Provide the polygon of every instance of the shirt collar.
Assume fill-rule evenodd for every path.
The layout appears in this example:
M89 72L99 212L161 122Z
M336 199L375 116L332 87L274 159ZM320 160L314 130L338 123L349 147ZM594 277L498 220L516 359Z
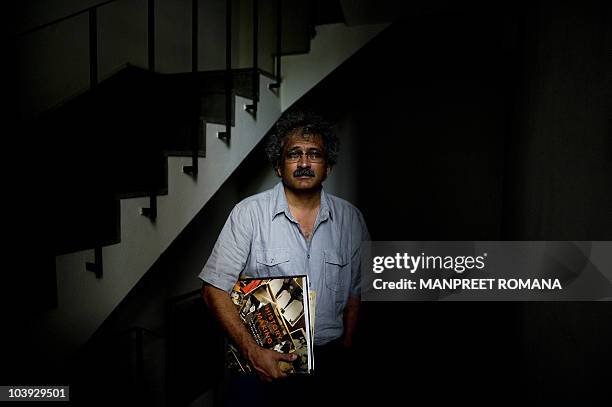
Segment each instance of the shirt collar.
M273 189L273 203L271 217L273 220L279 213L285 213L289 219L294 220L289 209L283 185L281 180ZM321 190L321 198L319 218L321 222L329 218L333 220L332 213L329 205L328 198L323 188Z

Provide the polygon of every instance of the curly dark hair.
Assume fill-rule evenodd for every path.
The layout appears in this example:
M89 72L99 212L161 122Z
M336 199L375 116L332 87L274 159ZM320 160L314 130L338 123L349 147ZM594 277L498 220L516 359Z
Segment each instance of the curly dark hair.
M339 148L339 140L334 130L333 126L319 115L311 111L305 110L291 110L284 113L275 125L275 129L269 136L267 141L265 150L268 158L275 169L282 164L282 154L289 136L297 130L301 130L303 134L316 135L320 135L323 140L324 153L326 164L331 167L336 164L338 158Z

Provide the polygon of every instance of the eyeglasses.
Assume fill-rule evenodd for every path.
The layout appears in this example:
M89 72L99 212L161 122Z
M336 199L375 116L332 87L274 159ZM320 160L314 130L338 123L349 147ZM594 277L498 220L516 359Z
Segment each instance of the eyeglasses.
M317 150L310 150L305 153L300 150L295 150L287 153L285 157L286 161L292 163L297 162L305 155L311 163L320 163L324 161L324 156L322 152Z

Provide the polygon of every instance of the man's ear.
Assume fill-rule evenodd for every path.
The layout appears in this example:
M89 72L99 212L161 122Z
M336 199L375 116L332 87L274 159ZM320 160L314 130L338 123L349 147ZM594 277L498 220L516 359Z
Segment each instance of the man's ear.
M278 177L282 177L280 169L280 167L278 164L275 168L275 172Z
M326 176L329 176L332 170L332 167L328 165L326 168Z

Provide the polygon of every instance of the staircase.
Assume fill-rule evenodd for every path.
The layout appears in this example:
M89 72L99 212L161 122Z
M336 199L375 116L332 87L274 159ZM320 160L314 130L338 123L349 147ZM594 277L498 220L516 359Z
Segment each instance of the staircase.
M226 125L226 98L223 71L218 71L178 74L160 74L132 66L126 66L117 73L82 95L49 112L36 123L35 133L51 134L44 148L58 161L52 166L51 181L60 190L53 197L54 224L52 228L56 255L119 243L121 239L119 226L120 218L118 200L141 197L150 199L140 212L153 222L157 220L157 198L168 193L168 159L174 157L206 157L206 144L224 144L215 139L220 129L210 130L208 125ZM270 75L257 70L257 81L252 81L253 69L232 70L233 88L229 95L232 110L229 119L232 127L236 127L235 105L241 97L244 104L251 104L254 84L256 94L271 93L266 89L259 89L259 75L266 77L265 84L273 83ZM260 119L268 114L267 104L259 113ZM206 140L206 134L212 134L213 140ZM198 176L190 170L183 168L184 172ZM88 182L78 185L84 177ZM193 162L184 167L191 169Z
M60 100L36 96L36 77L25 94L33 98L30 110L22 109L21 116L27 124L29 139L34 140L48 163L48 170L41 174L41 194L48 197L48 223L42 228L48 232L43 244L53 248L56 282L44 287L55 291L56 304L48 303L31 321L30 341L35 336L46 364L59 367L89 338L267 133L285 108L383 29L384 25L349 28L341 24L321 26L321 35L313 38L316 23L338 23L342 19L338 2L316 2L318 13L313 12L311 2L299 0L283 1L281 10L277 1L232 0L230 31L220 33L241 46L230 50L234 63L203 71L196 62L190 71L159 72L152 68L165 64L153 57L145 69L141 58L134 63L129 59L109 72L99 74L97 57L89 51L90 88L77 91L70 72L64 72L68 79ZM87 29L80 21L89 19L89 46L98 49L94 39L103 28L100 16L105 7L131 0L118 0L86 9L73 17L26 31L15 41L28 47L37 41L30 38L48 30L61 34L61 24L72 24ZM141 1L140 8L132 0L130 7L146 15L151 6L159 13L148 17L149 29L161 23L162 3ZM326 49L343 49L337 56L325 59L324 70L317 59L308 60L308 51ZM208 2L193 0L191 12L201 16L202 8L211 5L218 8L231 3L217 0ZM259 22L259 44L252 42L254 20ZM162 42L158 37L152 45L148 34L149 56ZM305 68L313 72L305 83L300 76ZM292 91L283 104L284 86ZM259 15L254 17L252 4L259 4ZM193 60L200 61L201 53L193 49ZM344 36L341 43L333 44L336 36ZM91 24L99 24L92 36Z

